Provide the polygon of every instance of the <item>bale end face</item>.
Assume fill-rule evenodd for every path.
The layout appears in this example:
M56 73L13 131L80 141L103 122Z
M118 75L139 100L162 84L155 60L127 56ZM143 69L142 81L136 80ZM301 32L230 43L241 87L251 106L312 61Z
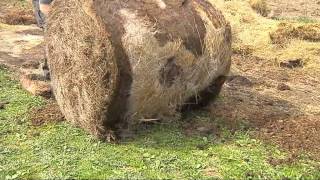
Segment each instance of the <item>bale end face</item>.
M88 10L81 1L72 0L68 1L57 0L54 3L52 12L49 18L48 29L46 33L47 50L53 88L56 99L61 109L67 120L85 129L92 134L99 137L103 137L115 120L107 118L107 113L116 90L118 74L118 69L114 55L114 50L108 37L108 34L97 17L93 17Z
M107 0L84 1L68 0L56 0L53 5L53 10L49 18L47 37L48 57L51 71L54 93L63 112L68 120L99 137L104 137L108 130L116 127L120 123L133 123L143 119L170 119L178 117L181 109L188 109L205 105L218 94L224 81L222 77L229 72L231 60L231 29L220 12L207 2L197 0L191 1L177 0L157 1L151 2L147 0L138 1L132 0L126 2Z

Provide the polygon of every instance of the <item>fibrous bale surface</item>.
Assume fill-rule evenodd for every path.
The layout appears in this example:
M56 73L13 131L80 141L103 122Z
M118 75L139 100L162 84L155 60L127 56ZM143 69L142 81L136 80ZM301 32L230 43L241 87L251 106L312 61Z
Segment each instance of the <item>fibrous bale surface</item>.
M53 10L49 18L47 35L49 64L51 69L54 92L58 102L67 119L84 128L98 137L103 137L107 130L120 122L133 122L140 119L170 119L179 117L179 111L208 104L209 100L218 94L221 86L224 82L223 77L229 72L231 51L231 30L220 12L207 2L203 0L99 0L56 0L53 5Z

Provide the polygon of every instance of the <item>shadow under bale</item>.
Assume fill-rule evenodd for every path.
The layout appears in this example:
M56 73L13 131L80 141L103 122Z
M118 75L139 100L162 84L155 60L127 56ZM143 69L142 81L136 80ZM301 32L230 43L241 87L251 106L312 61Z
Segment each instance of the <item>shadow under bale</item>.
M141 120L170 120L179 118L181 109L206 105L219 91L224 81L222 77L228 74L231 62L231 28L220 12L207 2L203 0L109 0L55 0L49 19L46 41L53 88L55 96L61 109L67 120L85 129L92 134L102 139L110 139L115 129L130 125Z

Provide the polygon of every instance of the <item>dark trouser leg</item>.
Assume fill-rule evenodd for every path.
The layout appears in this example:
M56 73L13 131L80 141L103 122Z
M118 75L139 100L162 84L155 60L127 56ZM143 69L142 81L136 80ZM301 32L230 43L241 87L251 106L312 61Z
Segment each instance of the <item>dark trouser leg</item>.
M45 79L50 79L49 68L47 61L47 59L46 57L42 68L43 70L43 75L47 78ZM44 5L49 5L54 1L52 0L38 0L39 2L39 4ZM45 27L46 23L46 16L40 11L43 22L44 28L45 31L46 29Z
M36 18L38 27L45 29L45 20L46 20L45 16L40 10L40 0L32 0L33 7L34 11L35 17ZM42 76L46 79L50 79L49 75L49 71L47 63L47 57L46 59L45 57L44 62L41 63L39 69L41 73Z
M40 10L39 0L32 0L32 2L34 10L35 18L36 18L38 27L43 28L44 28L45 24L45 17L44 15Z
M47 4L48 5L52 3L54 1L52 0L40 0L40 4Z

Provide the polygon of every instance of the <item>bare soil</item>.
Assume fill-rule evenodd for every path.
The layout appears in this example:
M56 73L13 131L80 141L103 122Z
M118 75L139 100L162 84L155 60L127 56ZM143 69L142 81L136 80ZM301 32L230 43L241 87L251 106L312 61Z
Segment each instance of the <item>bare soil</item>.
M6 65L15 69L20 69L22 65L31 61L41 61L45 57L43 41L43 35L40 29L34 26L10 26L3 29L0 28L0 63Z
M320 159L319 153L320 151L320 118L319 114L314 116L307 116L291 117L283 120L279 120L276 122L270 122L266 124L267 125L258 132L257 136L263 139L263 140L270 141L277 144L286 149L293 154L297 155L302 152L308 152L313 158Z
M46 124L51 123L64 121L64 117L59 108L59 107L55 101L49 101L46 105L38 108L32 109L29 114L29 117L32 123L32 125L36 126L40 126Z
M301 18L309 18L317 20L320 20L320 1L318 0L267 0L268 6L273 12L273 17L294 19Z
M320 120L320 94L319 90L320 86L320 78L311 76L306 73L300 68L293 68L282 67L271 61L248 56L244 56L235 54L233 57L233 67L237 74L230 77L228 82L224 86L221 97L217 102L213 103L210 109L212 117L223 119L227 127L234 130L245 128L255 129L254 136L271 143L278 145L292 153L298 154L304 152L310 153L314 158L320 158L320 130L319 126Z

